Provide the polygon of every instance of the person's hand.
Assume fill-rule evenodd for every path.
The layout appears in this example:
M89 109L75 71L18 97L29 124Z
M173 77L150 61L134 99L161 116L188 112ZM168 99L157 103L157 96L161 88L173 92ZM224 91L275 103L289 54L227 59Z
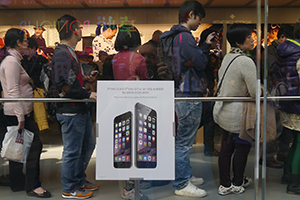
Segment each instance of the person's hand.
M52 53L48 53L46 54L49 60L53 60L52 59L53 54Z
M91 92L89 99L95 99L96 101L97 97L97 93L95 92Z
M89 76L84 76L84 79L89 82L94 82L96 80L97 76L99 73L97 70L93 70L90 74Z
M203 97L208 97L208 96L210 92L208 88L207 87L207 91L206 94L203 94Z
M159 79L162 80L171 80L173 79L173 75L171 69L163 63L162 62L158 64L157 65L157 74Z
M18 130L20 130L24 129L25 123L25 121L20 121L22 122L19 122L18 126Z
M213 32L207 36L206 41L207 44L212 44L212 43L214 39L213 38L217 35L215 34L217 33ZM215 37L215 39L216 39L216 38ZM212 41L211 42L211 40L212 40Z

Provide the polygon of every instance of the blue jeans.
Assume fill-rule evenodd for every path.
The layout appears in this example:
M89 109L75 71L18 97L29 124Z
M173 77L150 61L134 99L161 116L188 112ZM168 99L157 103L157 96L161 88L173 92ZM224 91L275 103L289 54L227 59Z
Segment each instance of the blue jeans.
M178 121L177 122L177 135L175 139L175 179L173 183L173 187L177 190L184 188L187 184L192 175L191 170L189 153L195 140L196 135L201 121L202 107L202 101L179 101L175 103L175 107Z
M56 114L57 119L61 126L63 145L64 147L62 155L61 171L61 175L63 190L63 192L67 192L67 193L75 191L80 186L84 184L86 176L85 171L95 147L95 141L93 133L93 128L89 113L81 113L74 116L67 116L60 114Z

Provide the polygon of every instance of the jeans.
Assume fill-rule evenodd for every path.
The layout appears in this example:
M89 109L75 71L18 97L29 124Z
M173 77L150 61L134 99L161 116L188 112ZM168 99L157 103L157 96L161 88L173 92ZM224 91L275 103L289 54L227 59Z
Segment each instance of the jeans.
M84 184L86 176L85 171L95 147L95 141L93 133L93 128L89 113L80 113L73 116L68 116L60 114L56 114L58 122L60 123L62 132L62 137L64 149L62 154L61 173L62 184L63 188L63 192L69 193L74 191Z
M175 105L177 117L177 135L175 139L175 179L173 183L173 187L177 190L184 188L187 184L192 175L191 170L189 153L196 136L200 123L201 119L202 109L202 101L177 101Z

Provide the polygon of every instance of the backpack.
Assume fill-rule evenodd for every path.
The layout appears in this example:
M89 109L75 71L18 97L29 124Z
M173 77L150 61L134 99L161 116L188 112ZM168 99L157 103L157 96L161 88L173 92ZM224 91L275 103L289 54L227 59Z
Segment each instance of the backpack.
M45 91L44 95L46 99L47 98L56 98L60 97L58 95L57 89L54 83L54 81L52 81L54 76L54 66L52 61L48 63L45 63L42 67L42 68L40 76L40 80L43 84ZM53 121L57 121L56 116L56 112L57 104L54 102L46 102L46 110L48 114L50 119Z
M170 80L178 79L179 75L179 72L177 68L176 69L174 68L173 67L172 61L174 52L173 45L173 41L176 36L182 32L180 32L178 31L173 34L167 37L161 38L159 42L158 47L157 49L160 62L164 63L165 67L166 65L170 71L169 72L171 73L169 77Z
M166 67L167 66L169 70L169 74L170 80L175 80L175 88L179 89L184 95L190 95L200 93L204 94L207 92L206 89L207 84L205 76L203 77L199 77L194 66L192 61L189 61L184 64L187 68L186 71L181 71L181 63L176 63L176 59L173 63L173 55L179 55L179 49L173 49L173 41L176 36L182 32L186 32L191 33L187 30L182 31L177 31L173 34L167 37L161 38L159 42L158 54L161 63L162 61Z

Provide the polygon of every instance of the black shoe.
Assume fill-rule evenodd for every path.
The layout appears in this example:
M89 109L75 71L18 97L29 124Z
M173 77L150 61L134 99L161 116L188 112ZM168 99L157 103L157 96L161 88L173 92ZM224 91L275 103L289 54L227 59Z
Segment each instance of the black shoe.
M289 194L293 194L300 195L300 185L297 181L296 183L292 183L288 184L287 189L287 193Z
M300 175L296 174L291 174L289 182L287 188L287 193L289 194L293 194L300 195Z
M28 194L26 195L40 198L50 198L51 197L51 193L47 191L43 192L45 193L39 194L37 193L32 190L26 193Z

